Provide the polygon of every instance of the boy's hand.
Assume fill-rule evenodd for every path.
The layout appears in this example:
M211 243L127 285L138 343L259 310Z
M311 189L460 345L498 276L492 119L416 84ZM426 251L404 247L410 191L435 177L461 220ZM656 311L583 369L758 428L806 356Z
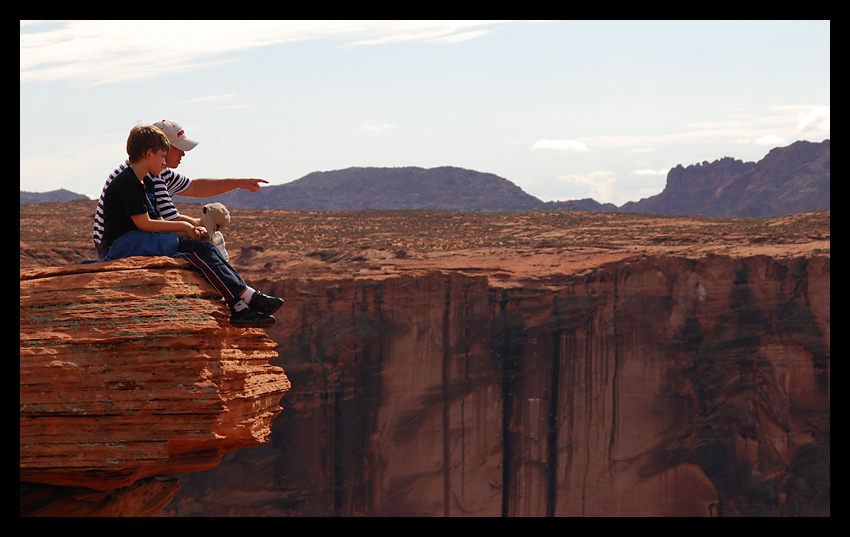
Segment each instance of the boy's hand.
M191 238L202 241L206 241L209 239L207 230L204 227L194 226L189 236Z
M207 234L205 228L194 225L188 222L183 221L180 231L175 232L176 235L183 238L189 238L197 240L202 240Z

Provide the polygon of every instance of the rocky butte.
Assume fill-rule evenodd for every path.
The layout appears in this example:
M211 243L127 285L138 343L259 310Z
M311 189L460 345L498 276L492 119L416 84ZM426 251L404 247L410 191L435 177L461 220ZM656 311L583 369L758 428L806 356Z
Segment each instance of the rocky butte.
M620 207L620 211L671 214L693 214L727 216L768 217L830 209L830 139L818 143L798 141L786 147L774 148L759 162L744 162L728 157L719 160L684 167L680 165L669 171L665 190L660 194L635 202L629 202Z
M181 487L157 516L798 516L829 515L830 453L830 295L829 212L760 219L557 212L465 214L424 211L310 212L239 210L226 237L231 259L248 281L287 299L275 325L267 330L273 366L283 367L292 385L280 401L285 410L272 419L267 443L225 454L217 467L178 475ZM70 226L52 226L43 219L50 208L21 208L21 266L59 263L83 255L86 237L63 235ZM62 324L53 338L86 339L87 325ZM70 202L61 209L90 219L94 203ZM76 382L57 385L53 397L76 391ZM183 352L206 352L205 342L197 341ZM147 341L154 333L134 330L129 337ZM157 475L137 463L131 470L139 475ZM93 429L81 444L101 441ZM84 422L85 416L71 411L66 419ZM142 396L140 406L162 404Z

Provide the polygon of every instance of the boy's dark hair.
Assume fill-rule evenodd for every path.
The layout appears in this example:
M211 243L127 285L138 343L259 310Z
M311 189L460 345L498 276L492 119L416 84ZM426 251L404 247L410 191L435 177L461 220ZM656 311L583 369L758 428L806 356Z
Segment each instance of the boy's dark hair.
M127 151L130 163L134 163L145 157L149 149L153 150L155 153L161 149L168 152L170 144L166 135L158 128L154 126L135 126L131 131L127 141Z

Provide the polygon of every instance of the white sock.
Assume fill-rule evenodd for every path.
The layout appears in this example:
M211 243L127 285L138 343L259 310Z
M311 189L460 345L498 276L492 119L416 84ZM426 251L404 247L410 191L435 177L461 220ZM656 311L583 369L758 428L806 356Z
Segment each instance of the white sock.
M255 291L253 288L246 286L246 288L240 295L243 300L248 304L251 300Z
M241 300L232 306L233 311L238 312L243 310L249 307L247 303L243 300Z

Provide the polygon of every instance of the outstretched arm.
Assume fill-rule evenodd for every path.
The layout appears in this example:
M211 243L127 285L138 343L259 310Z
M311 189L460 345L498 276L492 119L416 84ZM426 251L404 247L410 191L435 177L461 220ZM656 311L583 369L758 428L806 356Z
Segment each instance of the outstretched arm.
M252 192L257 192L260 188L260 183L269 183L265 180L250 178L244 179L193 179L188 189L180 193L180 195L194 197L209 197L228 192L237 189L246 189Z

